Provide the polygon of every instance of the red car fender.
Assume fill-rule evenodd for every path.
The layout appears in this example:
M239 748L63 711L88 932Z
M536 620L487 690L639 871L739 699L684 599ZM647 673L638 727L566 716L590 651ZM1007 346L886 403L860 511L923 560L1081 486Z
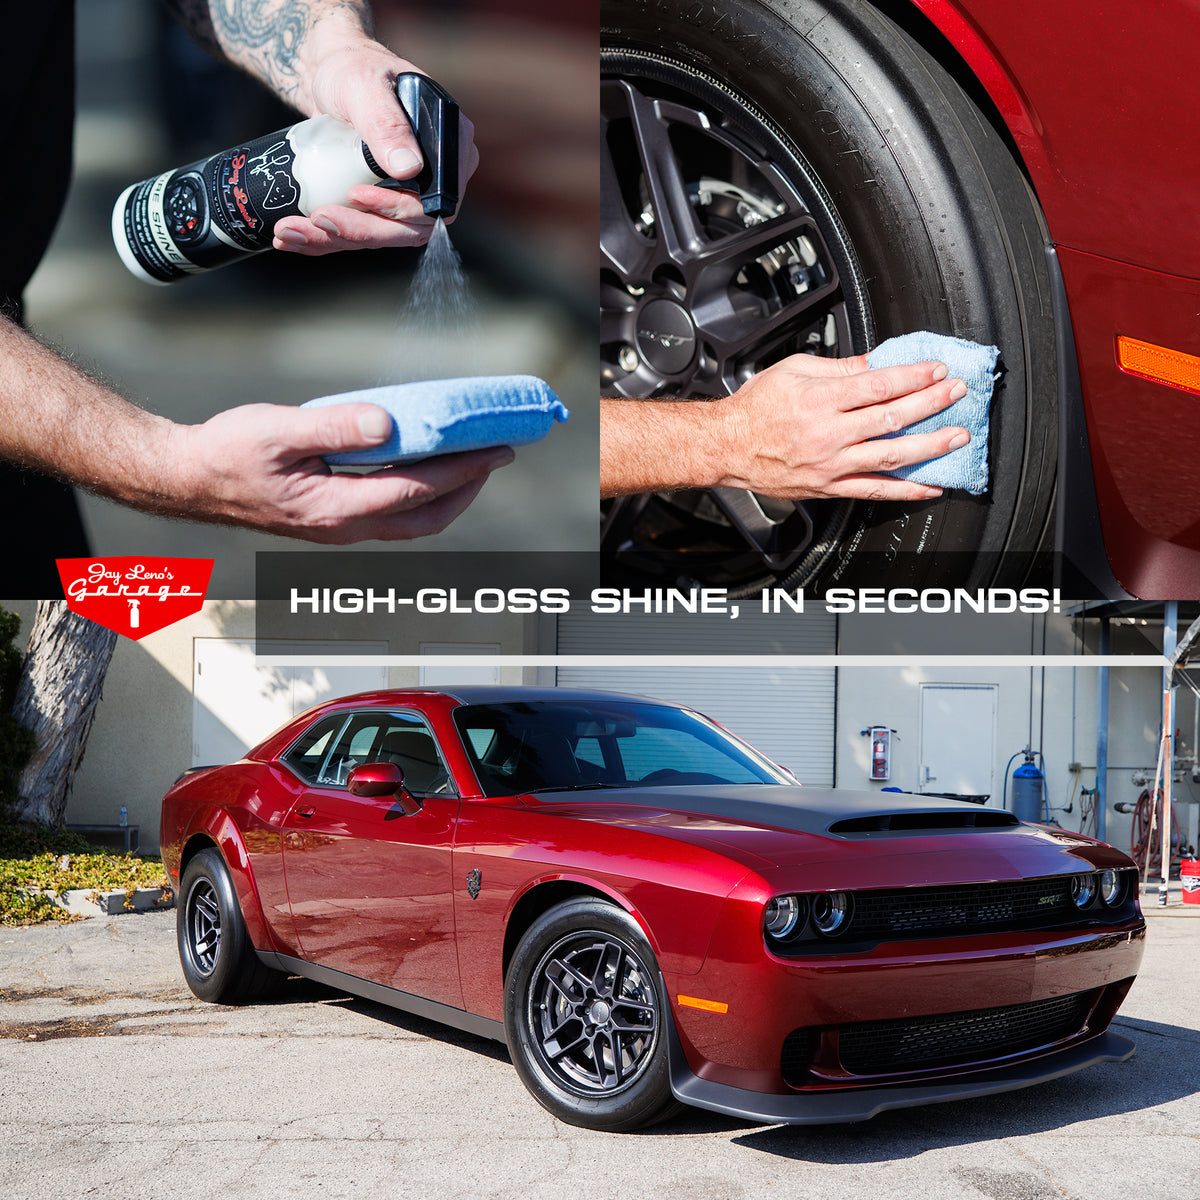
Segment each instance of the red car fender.
M549 885L564 884L593 893L599 892L628 913L638 924L656 956L659 957L660 950L653 933L637 906L616 888L604 881L592 876L562 872L548 872L526 882L521 888L512 894L503 917L503 928L507 931L515 913L523 900L537 889Z
M512 897L504 918L504 926L506 930L523 897L530 895L537 887L558 883L565 883L604 895L631 915L638 924L662 970L679 977L697 974L703 968L713 936L728 896L742 886L742 881L732 883L723 896L720 891L708 893L706 904L697 903L685 912L678 907L676 891L641 879L631 879L623 889L596 875L583 875L565 871L546 873L522 886Z
M1040 133L1041 123L1029 100L987 39L972 20L951 0L911 0L912 4L931 22L955 49L988 94L1017 144L1031 174L1037 178L1052 170Z
M206 805L197 809L189 821L184 836L180 839L181 861L190 842L198 836L215 843L229 870L250 940L256 949L279 950L268 932L257 890L250 867L249 858L240 832L227 812L213 805Z

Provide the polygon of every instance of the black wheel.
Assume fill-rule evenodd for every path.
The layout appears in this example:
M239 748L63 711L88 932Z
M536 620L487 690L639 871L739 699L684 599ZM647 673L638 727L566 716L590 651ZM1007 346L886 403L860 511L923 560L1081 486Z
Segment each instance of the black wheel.
M1041 211L1008 147L956 82L896 25L862 0L724 0L700 7L686 0L602 0L601 366L603 391L610 396L711 398L730 393L755 372L792 353L849 356L900 333L926 328L1001 347L1003 372L992 405L989 493L979 498L955 491L934 502L779 501L729 489L643 495L607 503L602 549L610 580L723 586L741 595L767 586L808 587L863 582L980 584L1023 581L1051 535L1057 436L1057 374Z
M653 955L634 919L614 905L594 898L582 898L559 905L542 915L525 934L510 964L505 991L505 1022L508 1044L520 1077L534 1097L554 1115L571 1124L607 1131L631 1130L665 1118L678 1108L671 1094L667 1065L669 1007Z
M182 877L177 912L177 943L184 976L192 992L203 1000L229 1004L259 999L270 992L282 976L259 962L249 938L229 872L217 849L205 849L189 861Z

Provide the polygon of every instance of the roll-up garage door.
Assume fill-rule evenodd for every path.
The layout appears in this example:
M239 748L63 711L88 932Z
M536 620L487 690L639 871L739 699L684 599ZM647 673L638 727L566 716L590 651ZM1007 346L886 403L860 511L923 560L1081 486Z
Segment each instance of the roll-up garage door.
M680 655L677 666L558 666L557 686L594 688L640 694L691 707L711 717L793 772L802 782L815 786L832 786L834 778L836 676L835 667L716 666L705 659L719 643L727 654L729 621L723 617L688 616L685 621L641 614L620 618L620 654L625 655ZM560 655L595 655L599 644L612 651L611 624L590 614L569 614L559 619L557 649ZM789 633L786 654L831 655L835 652L835 618L830 615L807 614ZM738 619L737 652L748 655L779 653L780 618L749 612Z

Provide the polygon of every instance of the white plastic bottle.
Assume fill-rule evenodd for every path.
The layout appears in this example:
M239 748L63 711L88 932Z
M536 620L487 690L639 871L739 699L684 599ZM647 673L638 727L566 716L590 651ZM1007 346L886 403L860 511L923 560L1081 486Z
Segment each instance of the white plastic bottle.
M344 203L350 187L387 179L353 128L324 114L128 187L113 208L112 233L120 258L135 276L150 283L164 284L235 261L269 248L276 222L287 215L308 215L321 204Z

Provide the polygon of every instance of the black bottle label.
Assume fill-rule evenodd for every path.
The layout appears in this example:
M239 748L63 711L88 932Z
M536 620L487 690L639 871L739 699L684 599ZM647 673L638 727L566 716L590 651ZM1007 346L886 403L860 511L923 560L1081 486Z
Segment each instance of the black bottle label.
M299 215L300 188L294 173L295 152L285 129L137 184L126 196L120 222L131 255L147 274L166 283L193 273L218 267L270 247L275 223L284 216Z

